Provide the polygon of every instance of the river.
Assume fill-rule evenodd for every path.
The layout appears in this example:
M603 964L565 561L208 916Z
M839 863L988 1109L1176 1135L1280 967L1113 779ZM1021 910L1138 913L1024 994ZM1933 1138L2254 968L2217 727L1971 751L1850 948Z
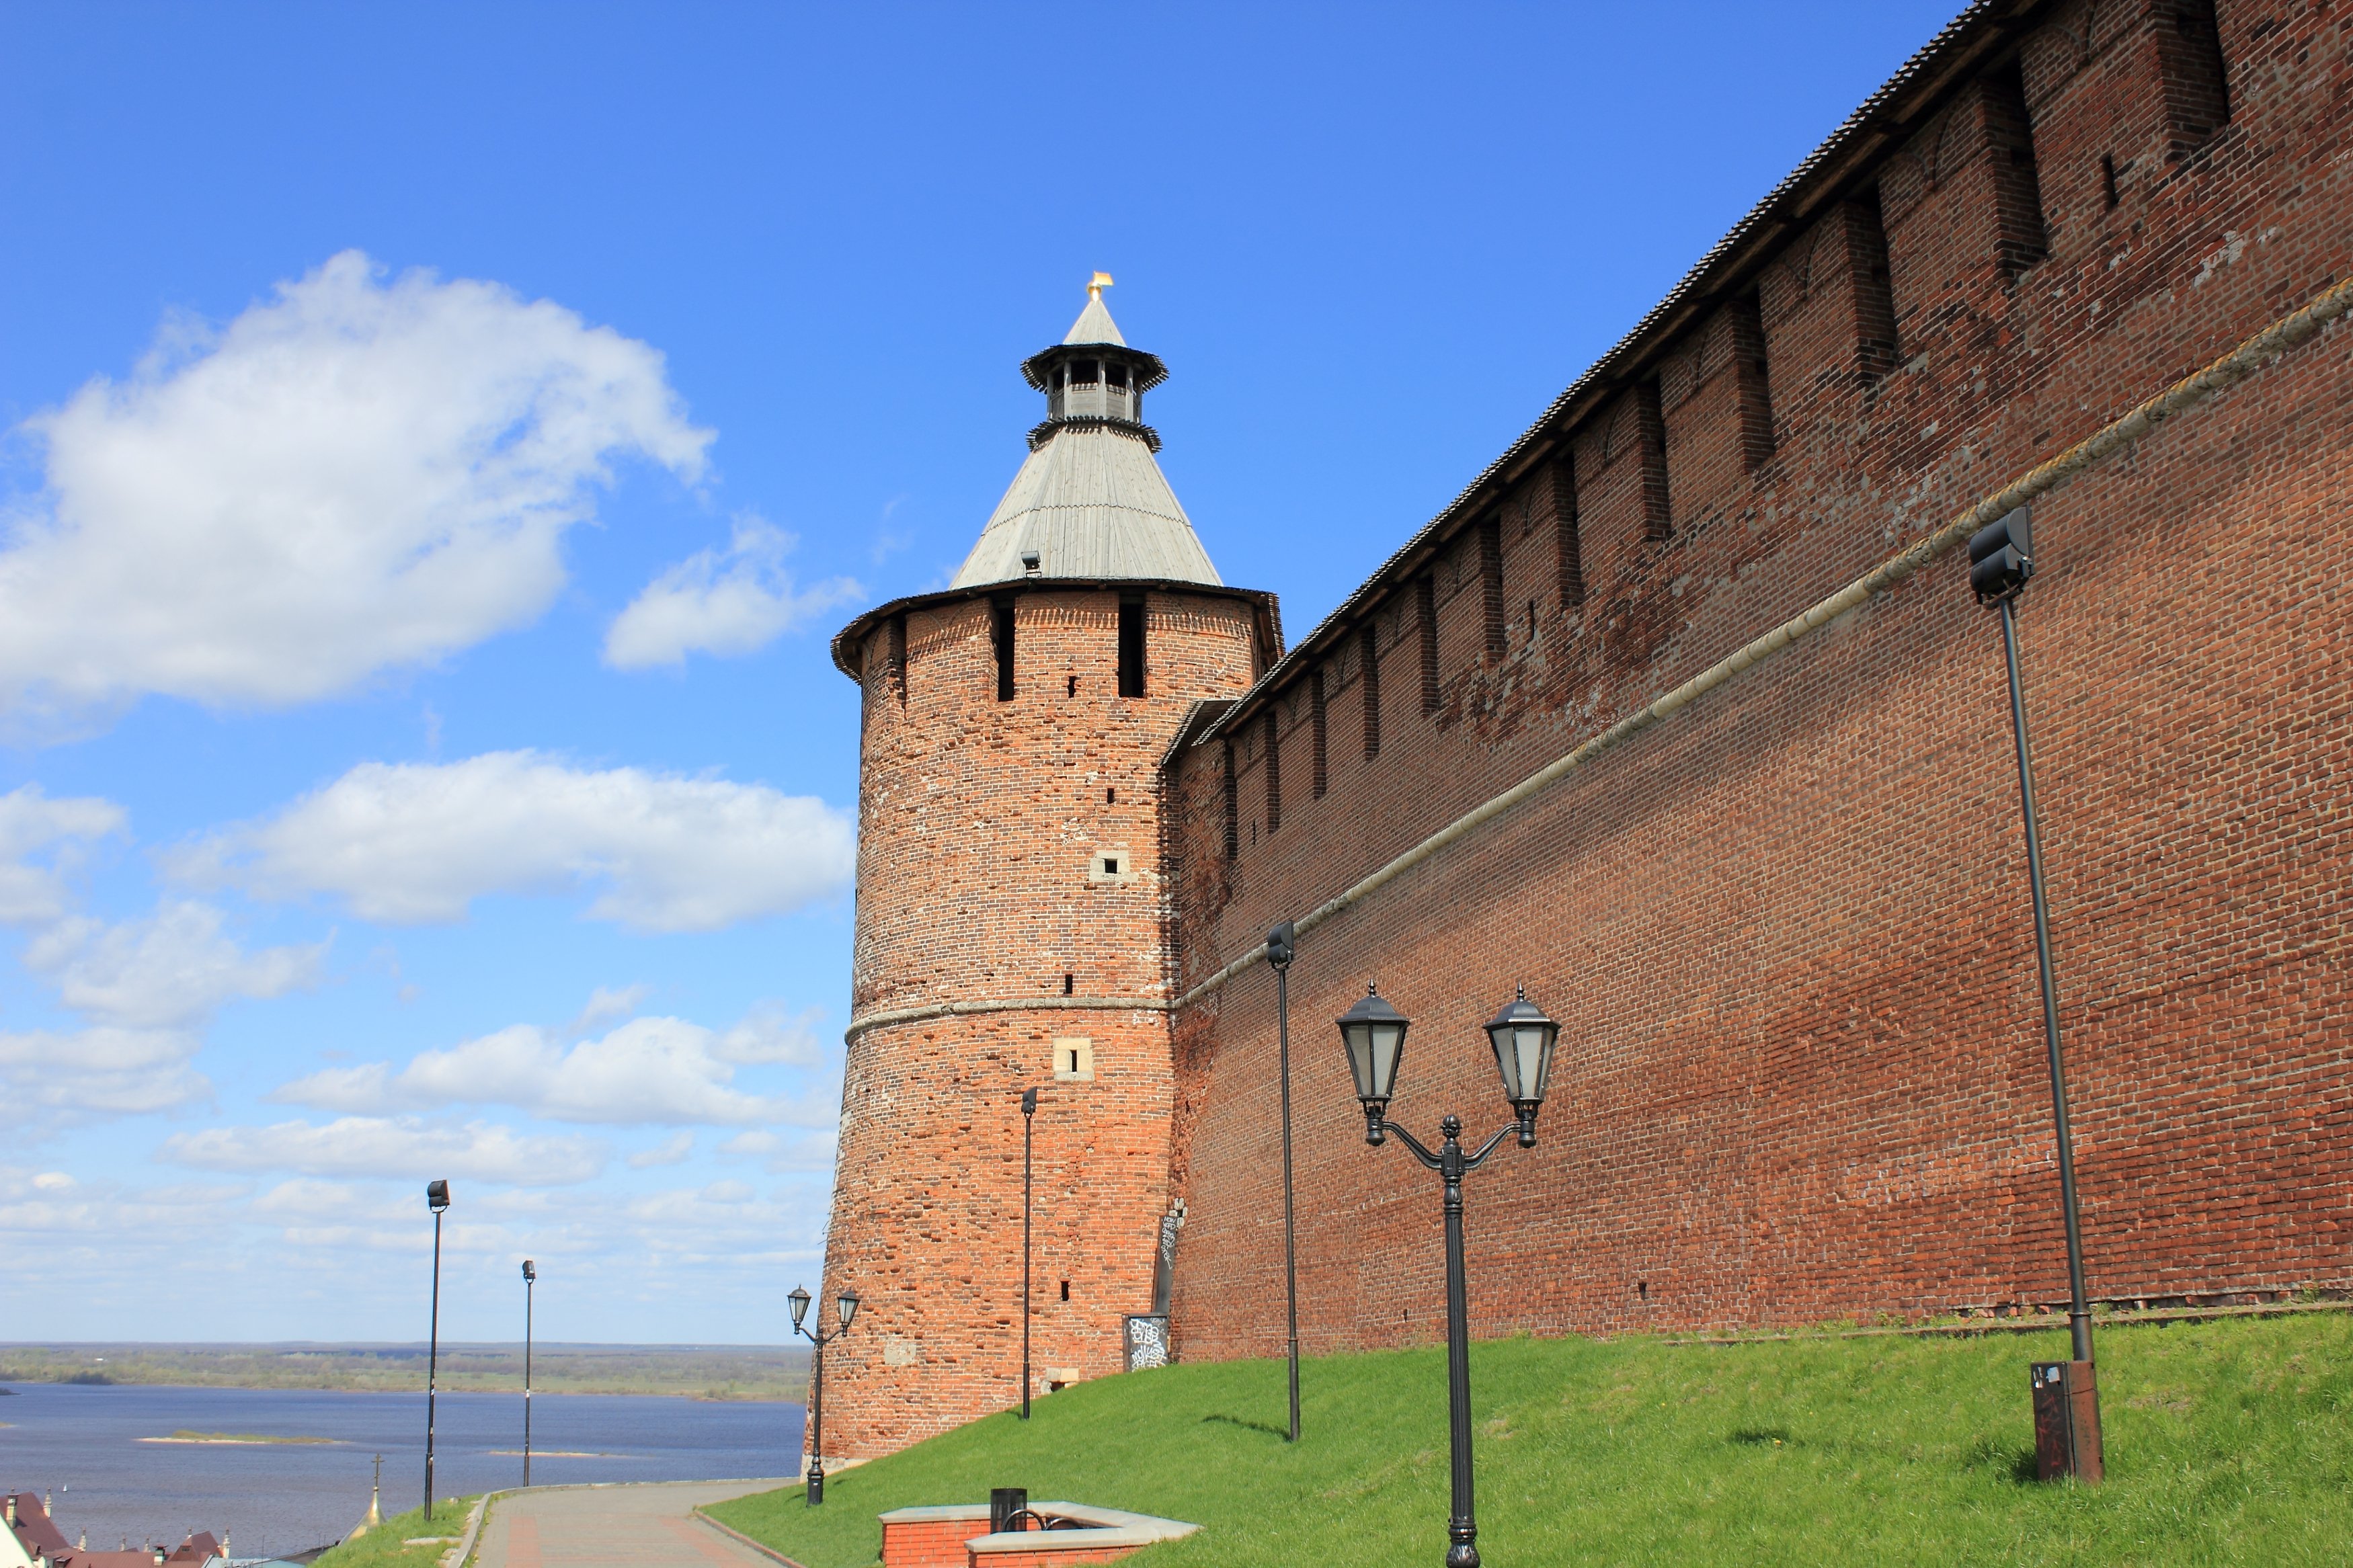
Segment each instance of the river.
M240 1558L301 1551L339 1539L366 1512L374 1456L382 1454L385 1514L413 1509L421 1501L427 1405L424 1394L18 1383L0 1409L0 1489L52 1492L53 1516L69 1541L87 1533L92 1549L178 1541L195 1530L228 1531L232 1553ZM533 1400L533 1483L723 1479L788 1475L797 1468L804 1410L800 1404L705 1401L677 1397L537 1394ZM436 1494L445 1498L521 1483L522 1399L518 1394L440 1394L437 1404ZM331 1438L328 1444L210 1446L142 1442L181 1430Z

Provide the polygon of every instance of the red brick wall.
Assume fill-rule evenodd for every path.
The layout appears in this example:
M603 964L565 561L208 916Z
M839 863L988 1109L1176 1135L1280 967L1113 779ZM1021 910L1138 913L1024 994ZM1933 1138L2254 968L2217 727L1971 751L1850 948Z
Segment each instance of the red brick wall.
M1537 1150L1504 1150L1470 1184L1473 1321L1480 1332L1786 1321L2060 1300L2065 1281L2000 631L1952 556L1303 936L1294 972L1303 1332L1311 1352L1434 1337L1442 1308L1437 1183L1398 1149L1367 1150L1330 1022L1371 977L1415 1020L1394 1113L1424 1136L1451 1110L1482 1132L1506 1115L1478 1024L1521 982L1567 1026ZM2163 83L2174 7L2052 6L2023 37L2021 73L2049 255L2011 278L2020 228L2006 122L1972 83L1876 170L1899 351L1891 374L1865 375L1851 212L1833 206L1799 227L1757 280L1778 450L1750 468L1714 317L1658 363L1674 537L1649 541L1632 387L1571 434L1588 597L1564 607L1541 466L1502 502L1506 654L1486 654L1475 515L1433 563L1442 700L1423 715L1412 585L1373 610L1382 648L1382 751L1362 757L1362 660L1352 635L1323 666L1331 736L1327 795L1286 787L1281 833L1263 832L1263 720L1246 710L1234 728L1243 832L1226 858L1219 742L1180 755L1166 785L1182 985L1194 984L1305 910L2347 274L2353 262L2352 71L2343 24L2311 7L2223 4L2231 124L2187 153ZM2344 590L2353 468L2353 337L2339 327L2036 506L2039 573L2021 608L2094 1294L2126 1300L2346 1283L2353 1226L2353 1026L2344 952L2353 721ZM1177 1264L1176 1342L1191 1357L1277 1353L1282 1331L1271 975L1259 967L1176 1017L1176 1185L1190 1206ZM1305 669L1276 700L1289 784L1307 714Z
M999 702L988 595L915 609L906 616L903 676L886 626L866 648L854 1001L855 1017L955 1002L1036 1000L1035 1008L888 1023L855 1033L849 1049L823 1302L854 1286L864 1302L852 1331L827 1352L827 1448L841 1455L878 1454L1019 1400L1022 1089L1046 1084L1035 1127L1033 1384L1119 1370L1124 1314L1149 1311L1157 1222L1168 1205L1171 1072L1166 1013L1130 1007L1076 1011L1069 1004L1168 996L1157 796L1159 759L1196 700L1238 694L1254 676L1257 605L1205 593L1149 595L1145 698L1116 695L1116 592L1018 585L1015 699ZM1091 1040L1094 1080L1054 1082L1053 1040ZM1095 857L1115 850L1123 863L1116 881L1093 874Z
M882 1525L881 1562L884 1568L968 1568L970 1555L965 1542L988 1531L988 1519L984 1513L979 1519L887 1521Z

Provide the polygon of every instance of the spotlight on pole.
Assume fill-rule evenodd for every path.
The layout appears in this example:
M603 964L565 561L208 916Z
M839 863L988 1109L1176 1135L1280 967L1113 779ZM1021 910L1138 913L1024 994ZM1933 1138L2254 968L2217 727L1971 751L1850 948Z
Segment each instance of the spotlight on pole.
M438 1365L438 1263L441 1247L442 1218L451 1203L448 1183L445 1180L433 1180L427 1186L428 1207L434 1217L434 1237L428 1352L427 1440L426 1447L424 1472L424 1516L429 1521L432 1517L434 1478L436 1394Z
M1979 603L1997 606L2001 620L2035 934L2045 1044L2052 1094L2070 1285L2071 1361L2031 1364L2039 1477L2045 1480L2069 1475L2095 1485L2104 1478L2104 1458L2088 1295L2084 1260L2046 894L2016 628L2015 599L2034 574L2030 511L2021 506L1973 535L1969 542L1970 585Z
M1276 976L1285 1260L1289 1418L1288 1441L1298 1442L1301 1431L1300 1361L1298 1327L1291 1083L1288 1038L1288 971L1295 952L1295 923L1287 920L1270 930L1266 944L1267 956Z
M532 1449L532 1402L533 1299L537 1276L533 1260L527 1258L522 1262L522 1276L526 1287L526 1352L523 1426L522 1485L527 1489L531 1484Z

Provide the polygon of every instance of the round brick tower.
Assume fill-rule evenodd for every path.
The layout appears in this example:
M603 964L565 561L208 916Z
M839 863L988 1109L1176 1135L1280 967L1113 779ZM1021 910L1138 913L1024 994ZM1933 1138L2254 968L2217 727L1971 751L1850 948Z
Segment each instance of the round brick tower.
M1158 468L1141 399L1167 374L1158 358L1126 346L1103 303L1101 274L1070 334L1021 366L1048 405L1020 470L950 588L885 604L859 616L834 639L835 663L864 689L853 1006L822 1303L852 1288L863 1300L852 1331L827 1352L827 1457L877 1456L1021 1399L1024 1089L1036 1089L1030 1305L1032 1395L1124 1368L1126 1316L1154 1311L1154 1265L1168 1194L1172 1089L1166 886L1161 868L1160 761L1198 704L1237 697L1279 651L1272 597L1223 586Z

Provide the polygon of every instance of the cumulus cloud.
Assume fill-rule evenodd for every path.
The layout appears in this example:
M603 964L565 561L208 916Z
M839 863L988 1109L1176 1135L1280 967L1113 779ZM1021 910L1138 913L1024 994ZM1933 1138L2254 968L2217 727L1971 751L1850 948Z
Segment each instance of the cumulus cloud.
M227 830L169 858L180 876L235 883L266 899L332 894L364 919L396 923L448 922L463 918L473 900L493 894L596 889L587 914L649 931L706 931L794 910L841 892L853 874L853 832L849 816L813 797L786 795L766 786L649 773L636 768L583 771L541 752L493 752L454 763L365 763L267 820Z
M85 1028L0 1033L0 1088L19 1102L41 1106L63 1120L165 1110L209 1098L211 1084L190 1065L202 1044L201 1030L215 1011L235 1000L269 998L316 982L326 944L246 952L226 932L220 910L200 903L178 900L144 918L113 924L81 916L62 918L34 936L26 948L25 966L54 985L60 1002L88 1021Z
M697 1134L690 1131L681 1131L659 1144L629 1155L626 1163L632 1170L644 1170L681 1163L692 1154Z
M523 1135L507 1127L479 1121L455 1126L406 1118L346 1116L321 1126L294 1121L264 1127L215 1128L174 1135L164 1142L160 1157L199 1169L240 1173L283 1171L330 1178L385 1177L418 1181L442 1177L522 1186L558 1186L587 1182L600 1173L607 1159L602 1144L575 1135Z
M52 720L160 692L216 705L286 706L346 690L382 668L427 664L541 616L563 584L562 535L588 516L617 458L642 458L690 479L699 475L712 434L689 424L658 352L548 301L527 301L500 285L411 272L391 279L354 250L279 289L218 331L168 325L156 349L126 383L95 379L62 405L25 422L45 454L45 488L15 516L0 562L0 710Z
M837 1148L831 1132L803 1132L787 1137L765 1129L742 1132L721 1142L717 1148L723 1156L758 1160L769 1174L818 1173L832 1169Z
M724 1033L670 1016L636 1018L602 1037L565 1047L552 1030L520 1024L446 1049L423 1052L397 1069L386 1062L326 1069L282 1086L269 1099L326 1110L370 1113L431 1110L458 1105L505 1105L553 1121L617 1125L738 1125L772 1121L829 1125L833 1107L812 1100L745 1093L732 1082L739 1066L786 1061L815 1062L815 1040L770 1016L756 1016Z
M65 1005L103 1023L129 1027L164 1028L193 1026L232 1000L270 998L315 983L326 944L247 952L224 932L222 912L203 903L183 900L167 904L150 917L113 924L80 916L59 921L27 944L26 966L52 979Z
M102 1026L76 1030L0 1033L0 1082L13 1104L37 1106L67 1121L85 1116L141 1114L168 1110L208 1097L211 1084L188 1065L201 1041L186 1029L145 1029Z
M47 798L37 784L27 784L0 797L0 924L31 924L59 919L69 906L66 881L86 844L123 830L128 817L120 806L98 797ZM37 864L33 858L46 854L47 861Z
M814 615L862 595L859 584L845 578L830 579L798 592L783 563L797 541L792 535L755 518L739 519L727 550L705 550L667 569L637 595L609 626L602 655L607 666L626 669L682 665L690 652L729 657L753 653Z

